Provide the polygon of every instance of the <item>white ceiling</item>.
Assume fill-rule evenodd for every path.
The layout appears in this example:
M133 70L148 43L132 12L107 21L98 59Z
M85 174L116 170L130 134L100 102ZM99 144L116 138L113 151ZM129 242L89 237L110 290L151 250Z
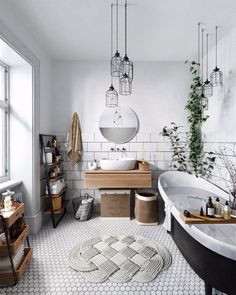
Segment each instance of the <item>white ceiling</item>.
M214 32L214 25L220 25L219 35L221 35L232 26L236 24L236 0L129 0L128 17L128 55L133 60L159 60L164 61L183 60L196 57L197 41L197 23L200 21L208 28L210 32ZM110 53L110 5L113 0L14 0L7 0L17 13L22 22L47 50L50 55L53 59L68 60L108 60ZM120 30L120 51L123 55L123 27ZM123 6L120 9L120 18L124 15L123 10ZM120 4L124 5L124 0L119 0ZM214 43L214 34L210 42ZM121 21L123 26L123 17Z

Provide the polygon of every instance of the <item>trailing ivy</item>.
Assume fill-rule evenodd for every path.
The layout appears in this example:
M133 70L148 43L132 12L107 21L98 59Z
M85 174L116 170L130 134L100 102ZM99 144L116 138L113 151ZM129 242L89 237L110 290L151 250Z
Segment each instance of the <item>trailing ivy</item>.
M187 152L186 139L183 138L183 134L180 130L182 126L178 126L173 122L171 122L171 126L169 127L165 126L162 131L161 134L162 135L169 138L171 146L172 154L172 165L177 171L181 171L188 172L187 159L187 155L186 157Z
M189 129L188 137L189 153L189 160L196 175L201 174L203 169L202 164L204 160L204 156L203 147L201 127L203 122L204 122L209 118L204 113L205 106L202 102L202 88L200 76L198 74L198 70L199 64L193 61L192 60L190 67L190 72L192 76L192 81L190 89L189 98L185 107L185 108L189 113L188 117Z
M216 158L214 152L204 152L203 145L201 128L203 123L207 120L209 116L205 115L204 111L207 106L203 104L203 100L201 80L198 74L198 64L192 60L190 67L190 71L192 79L189 96L185 109L189 112L188 119L189 127L189 131L187 134L187 138L184 139L183 134L180 130L181 126L177 126L173 121L170 127L165 126L161 133L164 136L169 138L171 144L172 156L172 166L179 171L184 171L189 173L193 173L197 176L204 176L205 178L209 178L214 167L214 163Z

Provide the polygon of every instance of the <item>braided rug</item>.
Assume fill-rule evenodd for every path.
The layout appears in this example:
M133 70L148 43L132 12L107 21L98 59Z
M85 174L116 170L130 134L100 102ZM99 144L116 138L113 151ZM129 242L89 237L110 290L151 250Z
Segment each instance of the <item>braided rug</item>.
M70 267L79 272L87 281L99 283L108 280L115 282L129 282L131 279L138 282L149 282L155 279L159 273L169 267L171 263L171 255L168 249L156 242L148 240L142 237L134 236L104 236L102 237L95 237L85 241L75 246L69 253L69 263Z

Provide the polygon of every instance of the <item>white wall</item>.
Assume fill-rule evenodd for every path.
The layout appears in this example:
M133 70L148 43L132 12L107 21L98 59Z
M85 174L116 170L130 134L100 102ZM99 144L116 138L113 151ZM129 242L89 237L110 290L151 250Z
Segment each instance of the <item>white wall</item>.
M96 197L96 202L99 203L99 191L86 188L84 184L84 173L88 166L88 161L105 157L112 158L121 156L121 154L109 151L114 144L108 142L102 137L98 128L99 118L105 108L105 91L110 87L109 62L79 62L55 61L53 64L53 79L52 83L53 95L49 105L52 115L48 124L52 129L52 133L56 133L60 142L64 160L64 168L67 187L67 198L70 199L86 192ZM157 188L157 175L163 170L170 169L170 147L168 142L164 142L163 136L159 135L163 127L173 121L180 125L186 126L187 122L187 114L184 108L187 100L190 80L189 67L182 62L135 62L133 93L129 96L120 96L120 104L127 105L131 107L136 113L138 117L140 126L138 134L129 142L116 147L126 148L125 155L140 160L144 149L144 159L150 163L152 171L153 183L152 181L153 188ZM64 146L66 138L66 133L69 129L71 123L72 115L75 110L78 114L80 119L84 149L81 160L78 164L72 167L68 159ZM115 86L118 87L116 80Z
M33 198L33 189L32 158L32 136L33 132L32 107L33 103L32 98L32 66L23 61L23 65L14 66L10 67L10 77L11 81L10 86L10 179L20 179L23 183L21 187L21 191L24 199L27 215L33 216L31 215L37 211L36 205L38 203Z
M214 151L218 154L219 150L219 146L225 148L227 152L229 160L236 164L236 153L234 153L236 146L236 103L235 99L236 91L236 57L235 53L236 49L236 28L229 30L219 30L221 37L218 46L218 67L223 71L224 79L224 85L221 87L214 87L213 92L213 96L209 98L209 108L207 113L210 117L204 125L203 129L206 143L205 145L205 149ZM229 180L229 176L222 164L221 160L218 157L216 168L213 172L213 181L220 186L228 190L232 185L226 181ZM215 53L215 47L214 45L210 53L210 69L214 69Z
M27 154L28 166L28 178L24 179L24 189L31 198L27 197L26 212L27 221L30 223L32 233L37 232L41 226L42 221L42 217L40 205L40 198L39 173L40 169L39 160L39 130L46 132L49 130L48 126L43 123L48 121L43 119L50 115L45 106L51 97L51 62L45 50L38 42L35 33L31 31L25 19L21 18L10 1L6 1L0 0L0 4L1 8L0 13L0 37L7 42L10 46L14 48L31 63L34 65L33 74L33 85L31 85L33 90L31 93L33 97L31 101L32 106L30 111L27 115L27 123L32 127L31 138L28 142L28 146L31 151ZM40 119L40 109L46 109L43 113L43 117ZM21 108L25 107L22 101ZM24 132L20 133L23 137ZM21 169L25 169L23 165ZM21 140L27 140L27 138Z
M47 102L51 97L51 60L48 55L46 51L42 46L37 40L37 36L34 31L33 33L28 25L27 20L22 18L14 7L14 3L9 2L11 1L0 0L0 21L10 29L13 31L13 32L26 47L28 49L40 60L40 109L44 107L47 103ZM47 130L48 127L44 124L44 120L40 120L40 129L48 131ZM50 115L46 112L44 112L44 116Z
M163 126L171 121L186 125L186 112L184 109L187 97L190 76L188 72L188 67L182 62L136 62L134 72L133 93L129 96L119 96L120 104L129 106L134 109L138 116L140 124L140 133L148 132L155 130L160 132ZM109 62L64 62L58 61L53 63L53 82L52 80L53 98L49 106L52 112L51 120L48 123L54 131L63 132L68 131L70 124L73 112L78 112L83 133L98 132L98 124L99 118L105 107L105 91L110 87ZM117 80L115 82L116 89L118 87Z

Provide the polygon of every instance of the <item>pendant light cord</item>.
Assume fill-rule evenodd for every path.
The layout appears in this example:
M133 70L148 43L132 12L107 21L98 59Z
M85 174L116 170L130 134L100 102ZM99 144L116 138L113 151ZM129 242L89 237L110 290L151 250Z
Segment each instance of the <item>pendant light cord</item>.
M198 77L200 75L199 71L200 73L200 23L198 23L198 61L197 59L198 67Z
M202 66L201 64L202 72L202 85L204 80L203 77L203 59L204 45L204 39L203 41L204 33L204 29L202 29L202 53L201 51L202 55L202 58L201 56L202 60Z
M127 0L125 2L125 57L127 54Z
M118 52L118 0L116 0L116 52Z
M113 53L113 4L111 4L111 30L110 34L111 40L111 47L110 45L111 49L110 47L111 51L111 59L112 61ZM111 85L113 85L113 76L111 75L110 74L111 78Z
M217 67L217 53L218 55L217 46L218 41L217 38L217 34L218 26L215 27L216 33L216 55L215 59L216 63L216 69Z
M206 34L206 82L208 79L208 38L209 34Z

